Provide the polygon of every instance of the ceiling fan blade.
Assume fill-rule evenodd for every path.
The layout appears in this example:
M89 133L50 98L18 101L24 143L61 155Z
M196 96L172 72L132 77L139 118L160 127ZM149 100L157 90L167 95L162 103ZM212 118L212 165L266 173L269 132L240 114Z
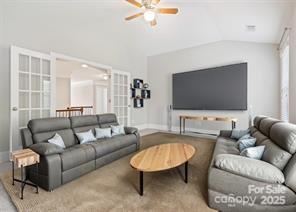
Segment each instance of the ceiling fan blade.
M152 0L152 3L157 4L161 1L159 0Z
M158 11L156 12L163 14L177 14L178 12L178 8L160 8L156 10Z
M150 22L151 27L152 26L156 26L157 24L157 22L155 18L154 20Z
M128 21L143 15L142 11L141 13L138 13L134 15L127 17L124 19Z
M143 5L140 3L134 0L126 0L126 1L135 6L139 8L141 8Z

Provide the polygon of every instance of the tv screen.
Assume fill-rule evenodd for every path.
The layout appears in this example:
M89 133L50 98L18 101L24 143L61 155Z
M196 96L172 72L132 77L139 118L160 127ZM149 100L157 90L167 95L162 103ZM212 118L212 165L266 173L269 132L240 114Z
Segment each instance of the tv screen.
M223 66L219 67L173 74L173 109L192 110L247 110L247 62L238 64Z

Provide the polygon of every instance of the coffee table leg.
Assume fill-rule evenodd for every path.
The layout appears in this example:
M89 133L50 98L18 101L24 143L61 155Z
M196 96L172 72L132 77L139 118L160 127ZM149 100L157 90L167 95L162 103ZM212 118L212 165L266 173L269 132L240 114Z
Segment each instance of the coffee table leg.
M12 161L12 185L14 185L14 179L15 181L14 174L14 161Z
M185 180L184 178L185 183L188 183L188 162L189 161L185 162Z
M140 171L139 174L139 185L140 189L139 193L142 197L143 195L143 171Z

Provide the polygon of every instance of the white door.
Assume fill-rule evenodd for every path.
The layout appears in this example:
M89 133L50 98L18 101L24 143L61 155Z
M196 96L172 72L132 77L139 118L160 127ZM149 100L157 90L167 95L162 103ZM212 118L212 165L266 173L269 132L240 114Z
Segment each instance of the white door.
M102 86L96 85L95 88L95 108L96 114L100 114L107 113L108 111L108 88L106 86Z
M117 70L112 70L111 73L111 110L116 114L119 124L126 125L124 126L129 126L130 124L130 95L129 97L130 91L130 73Z
M52 81L52 73L51 56L49 55L13 46L11 48L11 71L10 69L11 74L10 107L11 111L10 120L10 151L12 151L21 148L20 129L26 128L29 120L44 117L49 117L53 114L52 107L51 91Z

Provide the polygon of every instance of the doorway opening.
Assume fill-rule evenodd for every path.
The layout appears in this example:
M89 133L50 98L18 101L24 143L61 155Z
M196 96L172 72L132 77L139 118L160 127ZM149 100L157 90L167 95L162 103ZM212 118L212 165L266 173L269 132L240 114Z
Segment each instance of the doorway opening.
M86 61L79 61L74 59L57 57L55 63L55 82L55 103L56 107L55 114L58 117L64 117L84 115L98 114L111 112L111 103L110 99L111 97L110 86L111 82L110 77L110 71L104 68L91 64Z

